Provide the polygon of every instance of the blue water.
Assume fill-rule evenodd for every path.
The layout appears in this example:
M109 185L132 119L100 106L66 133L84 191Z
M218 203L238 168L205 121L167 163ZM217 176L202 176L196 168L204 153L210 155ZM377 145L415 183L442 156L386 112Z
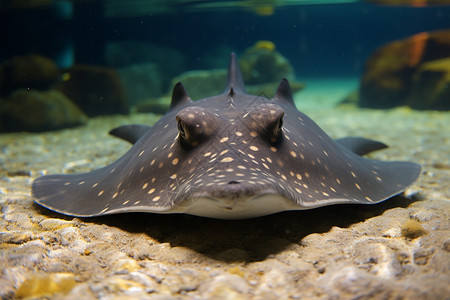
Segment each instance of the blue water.
M13 11L2 11L0 15L0 25L8 30L1 30L2 41L7 41L7 47L2 46L0 50L0 59L4 60L14 55L36 52L52 57L63 67L74 62L104 65L104 47L110 41L131 40L145 41L178 49L187 57L187 69L211 68L201 58L220 45L225 45L239 54L259 40L269 40L275 43L278 50L290 60L294 67L298 76L308 77L337 76L358 76L361 72L366 58L378 47L390 41L408 36L420 32L446 28L450 28L450 7L427 7L423 8L378 6L360 3L279 7L272 16L261 16L249 11L239 10L226 11L216 10L186 13L168 13L162 14L111 18L105 17L103 6L97 2L87 2L70 9L63 5L55 14L55 8ZM223 58L223 66L227 64L228 57ZM75 49L70 49L67 45L72 45Z

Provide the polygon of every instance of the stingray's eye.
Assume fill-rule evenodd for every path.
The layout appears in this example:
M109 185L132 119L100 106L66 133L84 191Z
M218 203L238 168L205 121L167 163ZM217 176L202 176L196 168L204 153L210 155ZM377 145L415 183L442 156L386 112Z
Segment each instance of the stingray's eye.
M184 125L182 121L180 120L179 119L177 125L179 133L179 134L181 137L185 139L186 138L186 134Z

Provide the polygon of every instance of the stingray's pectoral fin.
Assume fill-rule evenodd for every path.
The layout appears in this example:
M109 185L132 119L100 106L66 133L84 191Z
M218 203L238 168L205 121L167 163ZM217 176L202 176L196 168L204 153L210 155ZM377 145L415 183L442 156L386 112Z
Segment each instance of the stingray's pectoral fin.
M100 169L92 172L81 174L55 175L49 175L40 177L34 180L32 184L32 195L36 203L44 207L57 212L68 215L82 217L96 216L106 214L107 209L111 207L113 198L111 190L99 181L101 173L98 173Z
M344 138L336 139L335 142L356 154L361 156L369 153L375 151L387 148L388 146L381 142L365 138L359 137L346 137Z
M134 124L130 125L126 125L115 128L109 131L109 134L127 141L133 144L138 140L144 135L146 134L151 127L152 126L141 125L137 124Z

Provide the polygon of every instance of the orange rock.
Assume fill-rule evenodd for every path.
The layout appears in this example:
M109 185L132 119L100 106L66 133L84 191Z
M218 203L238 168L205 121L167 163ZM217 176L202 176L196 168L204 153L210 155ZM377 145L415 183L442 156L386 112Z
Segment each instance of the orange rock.
M443 58L450 57L450 30L442 30L433 32L421 33L405 39L394 41L376 50L369 58L366 63L364 73L362 77L359 92L359 105L363 107L386 108L407 104L412 92L412 83L415 72L420 68L423 63Z
M411 95L408 99L408 105L414 108L421 109L450 110L450 57L444 59L436 60L422 64L413 77L411 89Z

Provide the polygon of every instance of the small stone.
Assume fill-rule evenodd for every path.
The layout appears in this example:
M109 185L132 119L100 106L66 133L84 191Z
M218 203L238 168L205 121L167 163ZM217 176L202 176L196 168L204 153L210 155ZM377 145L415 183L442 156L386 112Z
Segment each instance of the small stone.
M246 299L245 295L249 290L249 286L243 278L237 275L233 275L220 275L213 278L205 284L200 287L201 291L205 298L216 299Z
M407 238L414 239L427 234L428 232L419 222L413 219L410 219L404 223L401 228L401 230L402 236Z
M27 232L24 233L20 232L0 232L0 241L3 243L18 244L22 244L27 242L31 240L32 236L31 233Z
M422 248L416 250L413 255L414 261L415 264L420 265L426 265L431 255L433 255L435 251L433 248L428 249L424 249Z
M43 230L56 230L71 226L73 225L72 222L58 219L47 219L42 221L38 224L42 227Z
M446 239L448 240L444 241L443 246L444 250L448 252L450 252L450 239Z
M240 267L238 266L234 266L236 267L233 267L227 270L231 274L237 275L243 277L244 277L245 274L244 273Z
M55 273L53 274L42 274L34 275L23 282L19 287L16 292L16 298L23 298L32 297L34 298L46 296L50 296L57 293L66 293L76 286L75 276L70 273Z
M113 278L107 282L107 289L112 292L116 293L130 291L134 291L143 290L143 285L139 283L130 280L119 278Z
M6 214L4 217L4 219L15 226L16 226L16 228L20 230L25 229L32 229L33 225L28 214L17 212L18 213Z
M124 273L128 273L136 271L141 268L140 267L136 261L131 259L119 259L115 264L116 273L117 272Z

